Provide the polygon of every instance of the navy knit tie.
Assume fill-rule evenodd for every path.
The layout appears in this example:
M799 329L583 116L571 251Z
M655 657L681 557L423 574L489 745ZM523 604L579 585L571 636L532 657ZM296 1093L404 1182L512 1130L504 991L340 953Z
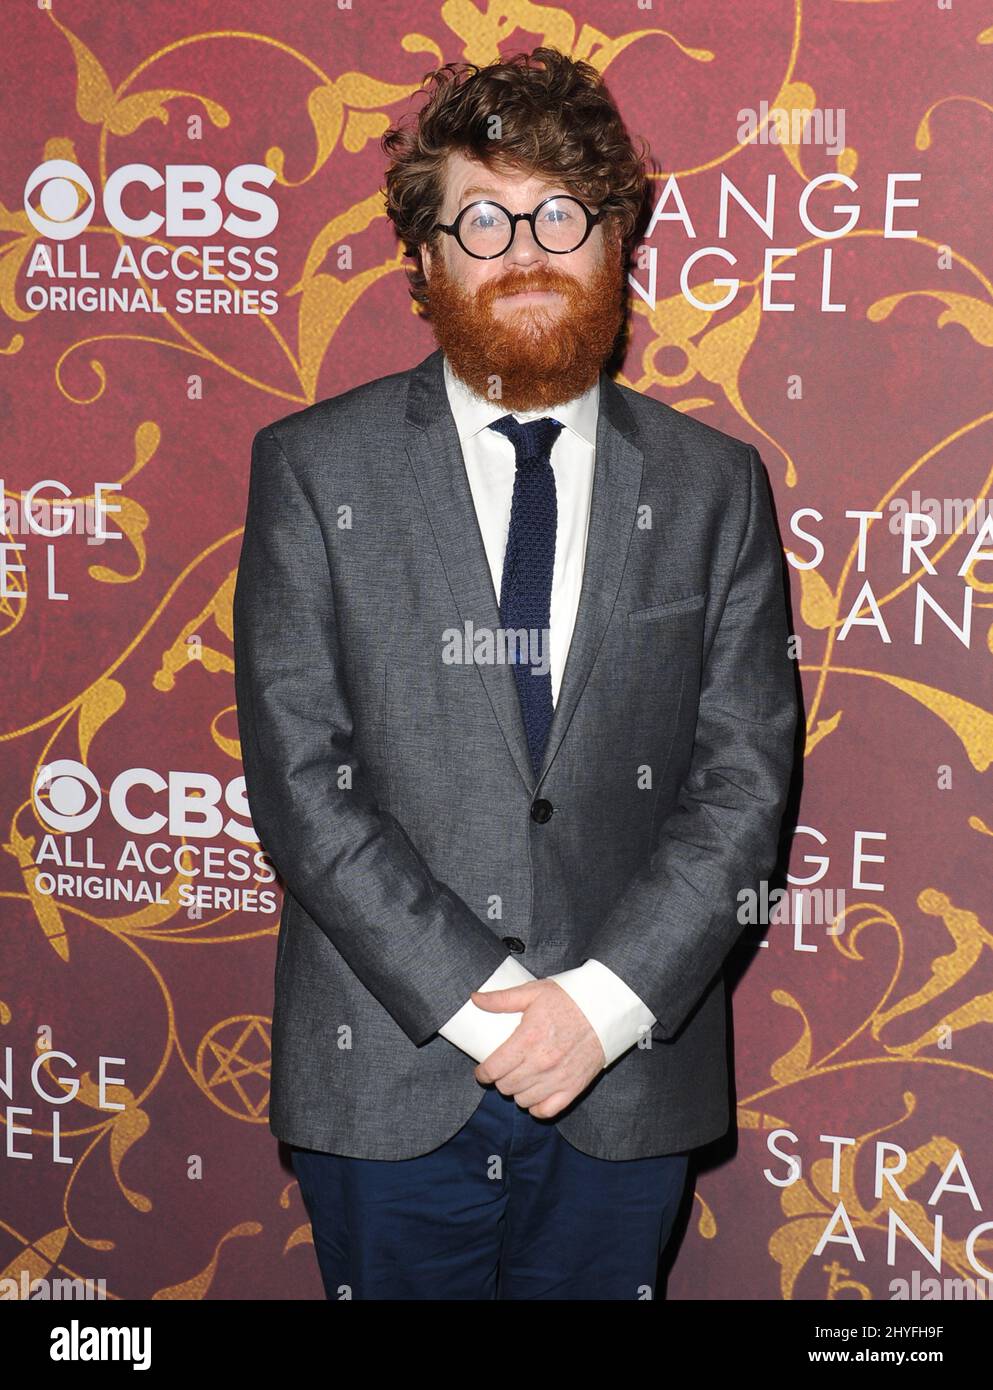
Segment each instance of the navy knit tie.
M526 660L514 663L514 672L534 773L539 774L553 712L549 663L550 609L557 520L556 491L549 453L564 424L547 416L522 424L508 414L488 426L512 441L516 455L516 470L500 597L500 613L502 628L527 630ZM544 665L544 673L530 669Z

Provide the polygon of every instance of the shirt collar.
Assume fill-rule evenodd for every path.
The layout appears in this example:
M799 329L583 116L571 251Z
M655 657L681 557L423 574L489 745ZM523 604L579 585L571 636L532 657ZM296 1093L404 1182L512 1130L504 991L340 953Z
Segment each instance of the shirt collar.
M595 447L599 396L599 377L587 391L565 403L551 408L526 411L509 411L498 401L493 401L478 395L452 371L447 357L443 355L445 384L460 442L472 437L509 412L522 422L551 415L587 443Z

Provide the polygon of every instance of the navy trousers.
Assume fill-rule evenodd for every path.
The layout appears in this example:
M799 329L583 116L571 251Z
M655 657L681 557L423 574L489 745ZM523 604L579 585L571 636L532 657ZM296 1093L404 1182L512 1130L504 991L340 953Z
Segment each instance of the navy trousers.
M659 1258L669 1236L686 1182L688 1155L684 1153L615 1162L582 1154L561 1137L552 1120L537 1119L491 1085L467 1123L448 1141L426 1154L399 1161L369 1160L292 1147L291 1159L310 1221L327 1299L467 1300L484 1299L646 1300L654 1298Z

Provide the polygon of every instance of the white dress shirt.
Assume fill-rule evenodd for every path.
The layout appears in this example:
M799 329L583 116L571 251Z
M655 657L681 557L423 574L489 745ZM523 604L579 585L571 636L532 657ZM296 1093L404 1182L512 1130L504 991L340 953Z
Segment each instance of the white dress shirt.
M510 412L519 422L550 416L565 425L552 445L550 460L556 487L557 522L549 622L549 662L553 706L557 702L562 675L576 620L584 567L594 468L600 380L578 398L550 409L508 412L502 404L477 395L453 373L445 357L444 376L495 593L499 601L516 469L516 455L512 442L487 426ZM589 1021L604 1048L606 1066L631 1047L657 1020L637 994L611 970L594 959L551 977L570 995ZM438 1032L480 1062L513 1033L521 1019L522 1013L488 1013L468 1000ZM533 981L536 977L511 954L479 988L480 993Z

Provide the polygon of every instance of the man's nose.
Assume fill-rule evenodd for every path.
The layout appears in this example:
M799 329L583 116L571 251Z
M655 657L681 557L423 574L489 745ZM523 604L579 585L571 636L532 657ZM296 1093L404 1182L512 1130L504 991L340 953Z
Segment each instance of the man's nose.
M516 222L512 243L504 255L505 263L509 265L529 265L548 260L548 254L535 239L530 225L526 220Z

